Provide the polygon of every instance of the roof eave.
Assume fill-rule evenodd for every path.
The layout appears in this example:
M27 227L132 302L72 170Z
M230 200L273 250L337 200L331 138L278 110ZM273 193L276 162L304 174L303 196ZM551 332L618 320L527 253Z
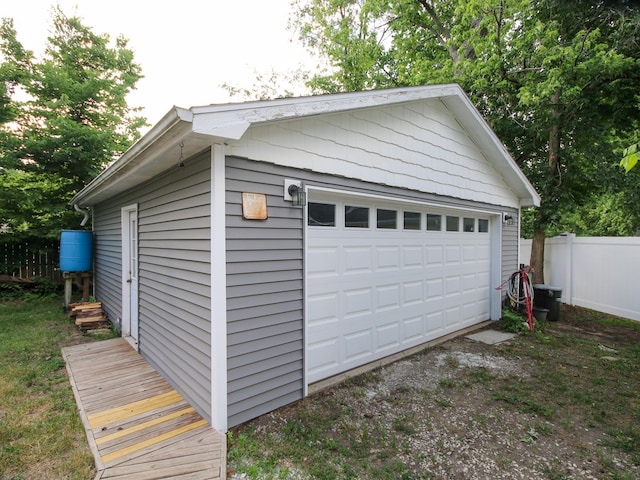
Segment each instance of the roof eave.
M182 138L190 133L193 119L193 114L190 110L177 107L173 108L139 140L133 145L119 158L96 177L71 199L70 205L89 206L96 203L95 196L109 186L121 182L134 171L147 167L154 159L155 152L165 149L169 142L175 143L176 138Z
M504 178L506 184L510 186L517 197L521 207L539 206L541 199L539 195L495 133L470 100L460 89L460 94L451 96L444 100L448 108L452 110L454 116L482 151L489 155L492 162L496 168L496 172Z

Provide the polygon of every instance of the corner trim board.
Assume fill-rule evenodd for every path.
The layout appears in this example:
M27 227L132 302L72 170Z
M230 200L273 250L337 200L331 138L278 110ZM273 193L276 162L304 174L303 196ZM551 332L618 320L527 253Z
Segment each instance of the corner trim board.
M226 285L226 242L225 233L226 229L225 210L225 155L224 146L220 144L213 144L211 150L211 252L210 272L211 278L211 314L211 405L211 416L212 426L218 431L227 432L227 318Z

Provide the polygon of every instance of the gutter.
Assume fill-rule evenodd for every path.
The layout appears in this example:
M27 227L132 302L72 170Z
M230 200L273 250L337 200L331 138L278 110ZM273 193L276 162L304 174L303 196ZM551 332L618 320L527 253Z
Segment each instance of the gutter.
M96 177L71 199L70 203L77 210L76 206L82 206L84 200L93 192L110 181L114 181L129 167L134 166L131 162L137 158L147 150L152 147L160 140L171 130L182 123L187 123L191 124L193 121L193 114L190 110L178 107L174 107L146 134L126 151L125 153Z

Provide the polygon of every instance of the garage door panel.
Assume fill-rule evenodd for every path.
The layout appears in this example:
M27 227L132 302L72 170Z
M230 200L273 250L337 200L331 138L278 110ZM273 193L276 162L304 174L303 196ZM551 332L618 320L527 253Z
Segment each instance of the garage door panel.
M448 307L445 311L445 324L447 328L457 327L461 323L462 317L461 313L462 309L457 303L456 305Z
M321 276L325 277L333 275L333 276L337 276L339 272L339 266L338 261L339 259L337 247L328 247L314 246L309 248L306 260L306 264L308 275L314 277Z
M473 273L467 274L462 276L462 289L465 294L475 293L477 286L477 274Z
M411 268L413 267L419 269L424 267L423 245L411 245L403 247L403 265L405 269Z
M412 305L421 305L423 301L424 297L424 282L420 280L416 281L406 282L402 284L403 290L403 306L408 307Z
M461 249L460 245L448 245L445 249L445 261L448 266L451 266L460 263L462 258Z
M343 260L344 268L343 274L353 274L370 273L372 270L372 247L356 246L344 246L339 253L339 257Z
M398 271L400 268L400 249L397 247L381 246L376 248L376 253L377 261L375 267L376 271L380 272L389 271Z
M438 299L443 297L444 291L444 282L442 278L435 278L437 279L427 280L426 283L426 299Z
M427 333L431 334L435 334L441 332L444 328L444 312L441 308L426 315L426 329Z
M448 297L455 296L459 296L461 292L462 280L460 275L448 275L445 280L445 296Z
M439 245L437 246L427 246L425 247L427 258L427 265L430 266L440 265L443 266L444 264L444 247Z
M376 296L374 307L377 311L382 311L400 308L400 285L396 284L389 285L379 286L375 288Z
M344 309L344 318L348 319L364 315L368 315L372 313L372 307L371 303L372 293L372 288L365 288L361 289L346 290L343 295Z
M403 321L403 328L404 332L403 337L403 342L406 343L411 342L414 340L420 340L422 336L426 333L425 326L425 322L424 315L420 314L414 317L406 318Z
M397 323L393 322L385 325L378 326L376 330L376 341L377 343L375 351L380 352L389 348L399 346L401 342L400 334L401 326Z
M477 259L476 251L477 249L475 245L466 245L462 247L462 258L463 262L475 262Z
M341 218L336 218L336 227L307 227L307 302L306 306L308 355L307 360L307 381L311 383L356 367L489 318L490 294L490 234L474 232L434 232L426 230L423 215L422 230L403 231L401 221L398 229L377 230L373 220L371 228L348 228L340 225ZM374 219L376 206L360 199L351 203L369 207ZM337 213L343 211L345 202L335 201ZM472 216L467 212L456 212L460 218ZM418 207L410 205L407 211L418 212ZM402 218L401 207L393 207L399 211L398 218Z
M356 360L371 357L372 353L372 329L367 329L347 334L344 337L344 343L345 349L344 362L352 362Z
M308 370L309 376L322 378L326 375L331 375L340 368L339 360L341 356L339 342L337 338L321 342L315 342L307 346L307 364L312 367Z
M335 292L330 292L326 294L317 294L307 299L307 320L310 325L317 323L325 323L325 320L337 320L340 314L339 309L339 294Z

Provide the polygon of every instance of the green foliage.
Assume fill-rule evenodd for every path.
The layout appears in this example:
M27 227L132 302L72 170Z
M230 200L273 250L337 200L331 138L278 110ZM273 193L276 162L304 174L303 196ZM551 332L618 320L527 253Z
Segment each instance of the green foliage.
M19 42L11 19L4 19L0 27L0 51L2 55L0 66L0 178L4 187L0 193L0 222L7 230L7 240L19 241L27 237L56 238L60 229L76 227L79 215L71 210L68 203L75 194L117 156L123 153L139 136L138 130L146 121L135 115L138 110L127 105L126 98L141 77L140 67L133 61L133 51L127 48L127 41L121 36L111 43L108 35L96 34L76 17L67 17L58 6L52 17L52 33L48 40L43 58L38 59Z
M628 205L630 198L623 192L618 193L605 193L596 197L592 201L576 207L573 211L564 214L564 224L567 230L581 236L634 236L640 226L640 218L637 211L637 205Z
M542 204L530 218L532 231L568 230L570 213L605 194L629 193L638 190L608 171L618 163L620 139L627 138L630 130L637 129L640 107L635 99L640 88L640 46L636 40L640 29L640 9L630 2L583 2L579 0L458 0L454 2L361 0L311 0L297 5L295 25L303 42L320 57L327 58L333 68L314 77L309 84L316 90L328 92L452 82L460 83L542 197ZM623 213L637 218L633 204L625 202Z
M518 312L514 312L508 309L503 309L502 316L499 322L500 328L508 332L517 333L528 333L529 329L526 318Z
M39 277L33 277L29 283L24 283L0 282L0 301L18 300L27 301L47 299L58 296L61 292L61 286L48 279Z
M638 162L638 155L640 155L638 151L638 144L633 144L623 150L623 157L620 162L620 165L624 168L626 172L628 172L635 167Z

